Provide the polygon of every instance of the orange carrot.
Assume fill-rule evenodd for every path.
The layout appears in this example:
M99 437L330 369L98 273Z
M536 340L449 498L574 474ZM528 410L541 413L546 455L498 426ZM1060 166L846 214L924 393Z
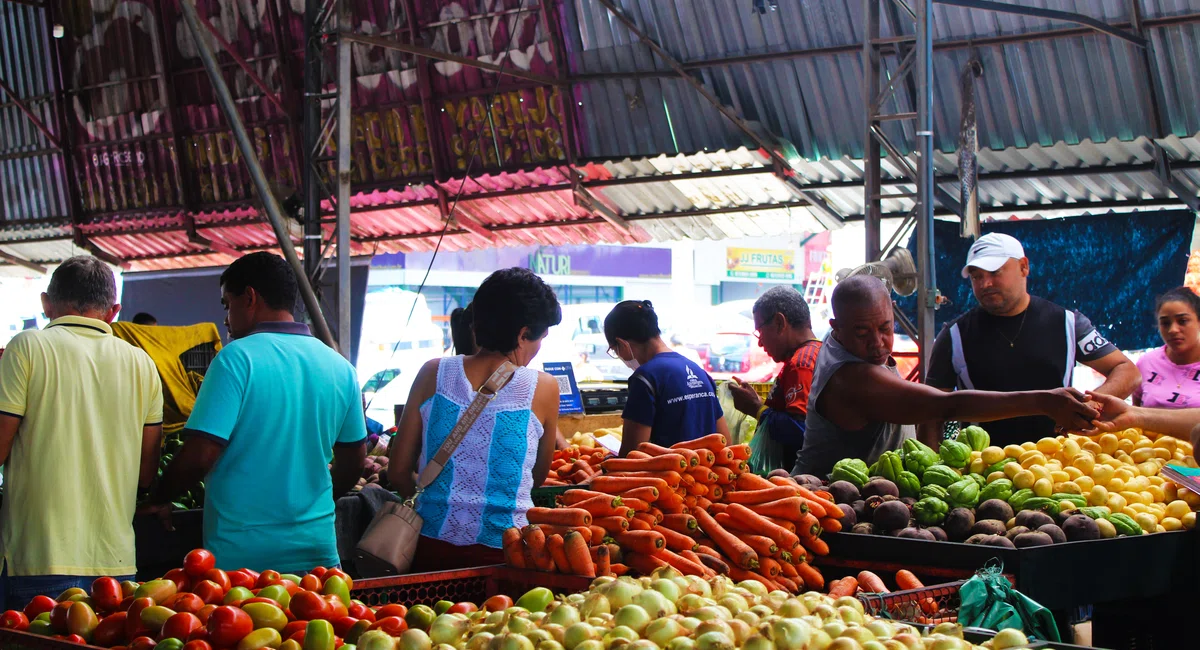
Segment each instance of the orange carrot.
M759 531L774 540L781 549L789 550L799 544L799 539L796 534L739 504L733 504L728 508L727 513L737 520L742 522L752 530Z
M842 531L842 525L839 519L829 517L819 519L819 524L822 530L822 531L836 533Z
M663 447L647 442L643 442L638 445L637 449L652 456L660 456L675 453L683 456L687 459L689 468L698 466L700 461L698 453L694 450L683 448L674 449Z
M623 499L623 504L626 508L634 510L636 512L648 512L651 506L648 502L638 499Z
M528 510L526 514L529 522L533 524L547 524L563 526L587 526L591 524L592 516L587 510L576 508L544 508L536 507Z
M756 552L760 557L767 556L773 556L780 552L779 547L769 538L760 535L744 534L739 537Z
M825 510L826 515L835 515L839 513L841 509L837 509L837 505L832 500L802 486L797 486L797 490L800 496L820 504Z
M688 468L688 461L681 454L666 454L668 455L638 459L628 458L624 459L616 458L611 458L601 463L601 467L605 473L626 472L635 472L682 471Z
M709 491L706 485L698 482L688 486L687 490L689 495L700 497L706 496L709 492Z
M793 533L797 533L797 528L795 523L789 520L773 517L763 517L767 520Z
M761 477L752 473L747 472L739 475L736 483L738 490L768 490L780 487ZM794 496L794 491L792 494L787 496Z
M797 571L806 588L810 590L814 590L818 591L824 588L825 583L823 576L817 568L807 563L796 564Z
M644 576L648 576L657 569L662 567L669 566L665 561L652 554L628 552L625 555L625 564L631 569Z
M701 449L711 449L714 453L725 448L727 443L725 436L718 433L714 433L688 441L677 443L671 447L696 450Z
M814 537L810 538L801 538L801 542L806 549L816 556L824 556L829 554L829 548L827 543L818 537Z
M554 562L546 546L546 538L544 532L536 525L528 525L522 532L522 536L530 555L530 567L543 571L553 571L555 567Z
M578 532L571 532L564 539L564 552L565 558L568 563L568 571L572 574L596 578L596 571L589 552L587 544Z
M560 506L573 506L576 504L600 497L605 497L613 500L614 495L586 489L575 488L566 491L555 499Z
M759 572L768 577L774 579L781 574L781 569L778 562L772 558L760 556L760 563Z
M784 590L790 593L796 594L802 592L796 580L783 575L779 575L774 578L777 584Z
M638 450L633 450L627 454L626 458L631 459L647 459L652 457L652 455Z
M611 575L610 558L608 546L603 544L591 548L591 552L596 574L598 576L606 576Z
M568 574L572 573L570 565L566 556L563 539L561 535L554 534L546 537L546 547L554 563L556 570L561 573Z
M761 515L796 521L809 512L808 502L800 497L790 497L783 499L775 500L763 503L753 504L746 504L751 510Z
M718 450L713 450L715 461L714 465L730 466L728 467L740 469L745 465L745 461L740 461L734 458L732 450L725 448Z
M737 566L747 569L757 568L759 560L758 556L752 548L736 536L725 529L705 511L697 510L695 514L698 523L701 529Z
M643 513L636 513L632 520L639 520L644 522L652 528L659 523L659 518L649 512Z
M628 530L633 531L648 531L653 529L653 524L652 524L644 519L640 519L636 517L628 520L629 524Z
M595 491L616 494L640 487L651 486L662 492L672 489L662 477L641 476L597 476L592 480L591 487Z
M698 530L698 524L695 518L691 515L679 514L666 514L660 525L679 533L690 534Z
M615 576L622 576L628 574L628 566L622 563L610 563L610 572Z
M696 484L696 480L695 477L686 473L680 475L681 480L680 482L680 486L685 488Z
M713 467L716 462L716 457L712 450L705 448L707 449L701 449L695 450L699 459L699 466L708 467Z
M697 540L697 547L696 552L701 555L705 555L724 560L723 556L716 549L711 540L706 538L703 540Z
M924 587L923 583L910 571L902 569L896 573L896 585L902 590L920 589Z
M700 562L702 564L718 574L725 575L729 573L730 567L722 558L707 554L697 552L696 556Z
M638 553L653 554L659 550L665 548L665 537L660 533L652 531L631 531L618 534L614 538L624 551L631 551Z
M749 472L749 467L747 462L730 459L724 462L718 462L716 466L724 467L731 470L740 477L741 474Z
M709 486L709 497L719 500L722 499L726 491L719 485L714 484Z
M879 576L873 572L864 570L857 575L857 580L864 592L871 593L878 593L883 594L889 592L885 584Z
M506 529L502 535L502 546L507 564L515 568L523 569L526 568L523 551L523 547L524 543L522 539L520 530L514 527Z
M756 489L752 488L744 491L731 491L726 494L726 501L731 504L736 503L744 505L755 505L772 502L778 500L796 497L797 493L795 489L790 489L784 486L773 486L763 489Z
M750 457L750 449L749 444L740 444L728 447L733 452L733 457L738 460L748 460Z
M602 495L573 504L571 507L586 510L594 517L615 516L628 516L628 511L632 508L624 505L621 497L614 497L610 495Z
M835 598L840 597L853 596L857 593L858 587L857 581L852 575L848 577L830 582L828 596Z
M649 502L653 502L660 498L660 492L655 488L651 486L645 486L621 493L620 497L623 499L637 499Z
M799 575L794 564L789 561L781 561L780 564L781 575L795 580ZM791 554L784 553L784 555L789 555Z
M717 477L717 482L721 485L728 485L733 483L737 479L737 475L734 471L727 467L721 466L715 466L711 468L713 472Z
M656 557L662 560L685 575L690 575L705 576L708 570L701 564L694 563L687 559L667 549L662 549L655 554Z
M654 501L656 506L665 511L679 512L684 505L684 497L672 492L667 493L663 493Z
M818 519L811 512L805 512L796 522L797 534L803 537L817 537L822 530Z
M698 502L696 496L692 495L688 495L683 498L685 508L687 512L690 512L696 508Z
M691 551L695 549L697 545L695 539L660 525L652 529L664 536L667 548L674 551L678 551L687 550Z
M597 525L593 520L593 524L589 527L590 535L589 543L599 544L607 534L607 531L602 527Z
M627 519L619 517L605 517L595 520L595 525L599 526L605 530L610 536L629 529L630 521Z
M688 474L700 482L712 484L717 482L718 478L716 474L709 468L703 467L694 467L688 470Z
M580 470L567 477L572 484L581 484L587 482L594 474L587 470Z
M586 541L591 539L592 533L590 527L569 527L544 524L539 524L546 536L557 534L564 537L569 532L574 530L584 535Z

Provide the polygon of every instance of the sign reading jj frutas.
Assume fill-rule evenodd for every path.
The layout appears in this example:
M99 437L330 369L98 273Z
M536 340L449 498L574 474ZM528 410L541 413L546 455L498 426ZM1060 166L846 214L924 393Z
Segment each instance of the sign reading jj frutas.
M795 277L795 270L794 251L788 250L754 249L744 248L727 248L727 276L731 278L781 280L793 281Z

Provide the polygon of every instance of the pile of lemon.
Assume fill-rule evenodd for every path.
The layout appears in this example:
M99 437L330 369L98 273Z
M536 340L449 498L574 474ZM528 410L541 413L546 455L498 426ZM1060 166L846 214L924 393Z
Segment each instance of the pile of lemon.
M1055 437L1002 448L993 446L972 454L971 471L978 474L1007 458L1015 458L1018 462L1009 462L986 477L988 483L1003 478L1012 481L1014 489L1031 489L1038 497L1049 497L1054 494L1074 494L1084 496L1089 506L1102 506L1130 516L1148 533L1194 528L1196 520L1196 510L1200 509L1200 496L1162 477L1159 472L1167 463L1196 468L1191 442L1131 428L1118 433L1108 433L1091 437L1074 434ZM1063 511L1076 507L1068 501L1062 501Z

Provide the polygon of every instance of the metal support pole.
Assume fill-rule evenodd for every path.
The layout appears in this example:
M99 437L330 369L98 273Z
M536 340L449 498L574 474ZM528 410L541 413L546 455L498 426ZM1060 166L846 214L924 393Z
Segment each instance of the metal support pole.
M927 374L928 364L935 335L935 312L938 293L936 282L935 255L933 240L934 195L932 89L932 76L933 0L916 0L917 47L916 74L918 119L916 133L919 157L917 161L917 249L917 264L919 271L917 311L918 320L917 325L921 373L922 382Z
M224 116L230 124L236 142L264 207L267 217L273 228L281 250L296 274L302 298L316 331L317 337L331 347L336 347L317 298L291 241L281 208L273 193L242 120L215 58L203 36L202 28L193 0L180 0L179 5L194 38L202 61L214 86L216 98Z
M876 99L880 86L882 58L876 41L880 38L880 0L863 0L866 30L863 46L863 53L865 65L864 98L868 103L866 118L864 144L864 195L868 200L864 203L865 251L865 261L878 260L881 249L881 202L870 198L881 194L881 171L880 146L873 135L872 128L879 113L881 103Z
M321 152L313 152L320 137L321 121L321 100L317 97L323 90L323 52L320 46L321 28L319 21L323 4L321 0L306 0L304 21L305 31L304 81L303 86L303 109L301 154L302 166L302 188L304 199L303 231L304 235L303 252L306 278L316 277L321 261L322 232L320 222L322 193L318 190L320 182L314 158Z
M351 130L352 123L351 110L352 85L351 68L352 45L347 39L339 39L337 46L337 79L338 86L337 109L337 199L336 203L337 221L336 225L338 285L338 346L341 353L347 360L351 360L351 281L350 258ZM339 4L339 28L343 33L349 30L349 11L343 2Z

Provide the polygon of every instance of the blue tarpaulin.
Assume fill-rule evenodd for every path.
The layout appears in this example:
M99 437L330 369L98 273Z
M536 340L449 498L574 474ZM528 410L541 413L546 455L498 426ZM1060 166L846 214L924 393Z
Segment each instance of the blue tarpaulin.
M982 233L1001 232L1021 240L1030 263L1029 292L1084 314L1119 348L1133 350L1162 346L1153 312L1156 296L1183 283L1196 216L1191 211L1158 211L1043 220L984 223ZM958 221L936 221L934 231L938 288L951 302L937 311L937 330L978 304L971 291L970 282L960 276L972 239L960 238ZM915 296L899 301L902 310L915 322ZM916 236L908 244L916 259Z

